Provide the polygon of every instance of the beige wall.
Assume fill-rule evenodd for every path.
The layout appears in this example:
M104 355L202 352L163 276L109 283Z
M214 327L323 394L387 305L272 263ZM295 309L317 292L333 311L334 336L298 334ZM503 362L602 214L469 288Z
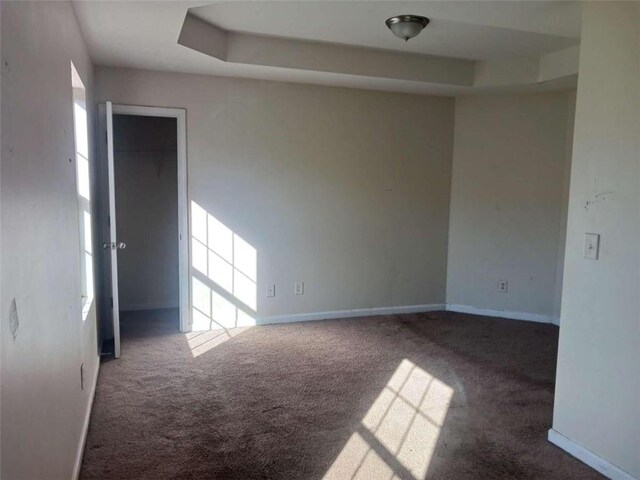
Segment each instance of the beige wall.
M640 190L640 2L595 2L585 4L582 26L582 39L573 149L563 296L553 427L556 431L636 478L640 478ZM584 236L587 232L600 234L600 258L596 261L583 259Z
M553 317L559 322L561 314L562 294L564 279L564 264L566 240L569 195L571 171L576 100L576 91L574 90L569 94L568 103L569 111L567 115L567 122L565 140L565 157L562 184L561 212L559 233L558 254L556 264L556 277L553 312Z
M1 359L1 478L71 478L76 460L93 384L97 374L98 358L94 306L84 323L81 316L78 207L74 145L70 59L74 62L91 98L92 66L84 46L70 2L6 2L1 3L2 82L1 251L1 316L2 320ZM20 325L15 340L9 330L9 310L15 298ZM80 364L85 370L84 391L80 383Z
M128 104L187 108L188 196L257 250L257 313L246 308L244 312L262 319L294 314L381 307L442 304L445 299L446 259L453 128L453 99L374 92L270 82L102 68L98 70L99 99ZM294 296L295 281L305 282L305 295ZM265 294L267 284L276 284L276 298L267 298ZM215 290L216 286L199 276L202 281Z
M178 307L178 216L176 119L166 118L116 115L113 122L114 132L117 233L119 241L126 241L127 247L119 252L118 287L120 311Z
M573 92L539 94L456 98L456 103L447 282L447 302L452 308L469 307L503 312L507 316L524 313L524 318L548 321L558 318L559 292L555 285L562 283L562 268L558 269L559 245L564 244L563 237L566 207L566 166L570 164L571 119L573 115ZM497 292L498 281L508 280L508 293Z

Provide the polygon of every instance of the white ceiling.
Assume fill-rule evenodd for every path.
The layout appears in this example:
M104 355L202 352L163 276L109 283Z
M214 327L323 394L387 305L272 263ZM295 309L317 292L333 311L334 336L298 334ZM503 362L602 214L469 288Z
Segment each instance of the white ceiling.
M222 2L192 9L191 14L228 31L324 42L475 60L486 60L517 56L541 54L579 44L580 22L580 6L579 2L543 1L429 1L416 2L388 1L361 1L335 2L323 1L291 2L256 1L252 2ZM390 33L384 22L388 18L400 14L414 14L428 17L432 21L420 35L406 43Z
M347 72L286 68L277 65L233 63L201 53L177 43L187 13L223 30L248 34L344 45L416 54L441 56L491 62L543 55L579 44L581 3L573 1L435 1L408 2L394 1L299 1L295 2L251 1L208 2L198 1L89 1L74 0L74 7L92 58L97 65L265 79L417 93L457 94L468 93L469 88L433 84L371 75L354 75ZM406 43L391 34L383 23L390 16L407 13L427 15L433 21L422 34ZM528 89L544 89L568 85L566 79L545 85L526 85Z

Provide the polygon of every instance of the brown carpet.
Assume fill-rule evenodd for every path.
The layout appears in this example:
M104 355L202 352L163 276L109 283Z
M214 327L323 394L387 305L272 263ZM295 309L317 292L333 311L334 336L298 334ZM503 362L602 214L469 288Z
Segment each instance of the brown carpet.
M551 423L558 329L554 326L442 312L264 326L214 338L214 333L179 334L176 310L124 314L122 321L122 358L102 363L81 472L81 478L128 479L132 478L267 479L387 479L593 479L602 477L545 440Z

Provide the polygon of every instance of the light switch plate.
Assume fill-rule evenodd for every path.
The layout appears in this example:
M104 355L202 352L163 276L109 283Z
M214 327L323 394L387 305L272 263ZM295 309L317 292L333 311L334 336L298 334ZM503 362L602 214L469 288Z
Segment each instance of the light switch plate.
M304 293L304 282L295 282L294 287L294 294L297 295L303 295Z
M269 297L275 297L276 293L275 292L275 284L271 284L266 286L266 296Z
M585 259L594 260L598 260L599 256L599 243L600 235L593 233L585 233L584 238L584 242L583 255Z

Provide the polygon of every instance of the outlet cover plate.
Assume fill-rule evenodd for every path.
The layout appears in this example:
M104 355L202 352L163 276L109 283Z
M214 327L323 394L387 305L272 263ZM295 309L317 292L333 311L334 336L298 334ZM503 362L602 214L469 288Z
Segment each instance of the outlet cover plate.
M276 293L275 286L275 284L268 284L266 288L266 296L269 297L275 297Z

